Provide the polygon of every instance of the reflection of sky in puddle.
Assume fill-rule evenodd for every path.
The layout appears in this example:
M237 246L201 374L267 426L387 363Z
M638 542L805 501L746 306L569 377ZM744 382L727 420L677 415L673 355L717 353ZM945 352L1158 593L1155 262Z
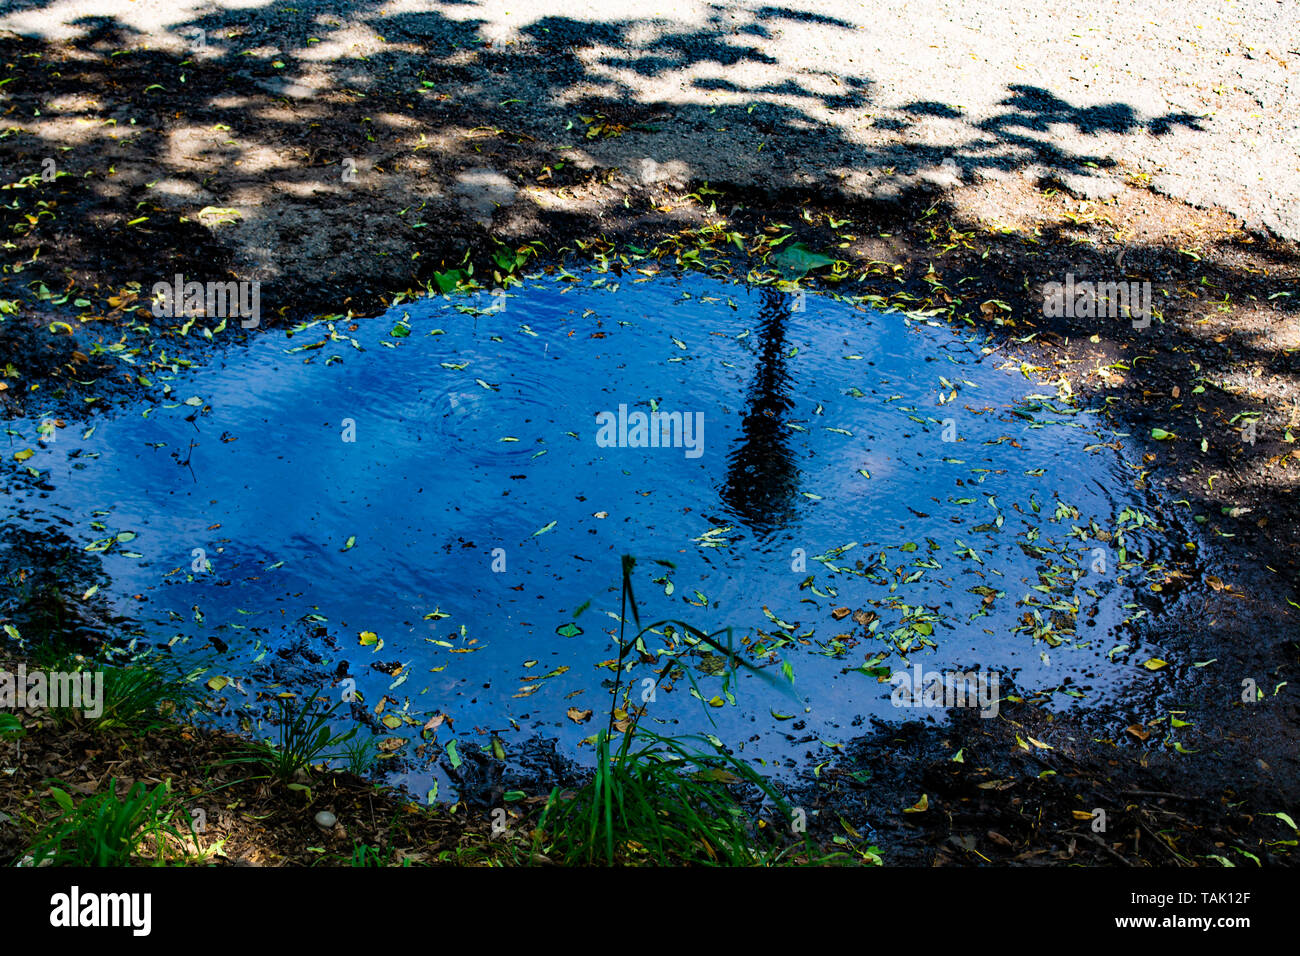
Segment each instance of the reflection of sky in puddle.
M790 741L845 740L867 719L915 716L893 707L878 674L919 663L927 670L988 668L1016 678L1020 692L1054 689L1093 698L1121 672L1106 652L1129 639L1124 619L1138 612L1130 587L1147 574L1132 558L1150 548L1126 505L1148 513L1097 421L1054 409L1055 398L1025 399L1042 386L1003 370L944 328L811 295L798 313L782 295L694 277L585 284L532 283L509 298L504 312L474 315L435 299L398 308L385 319L311 327L287 339L272 332L219 365L172 379L176 404L103 418L87 440L73 424L26 463L48 473L52 494L14 497L29 510L65 515L88 541L134 531L104 556L119 608L145 622L149 637L201 646L213 635L230 648L219 665L233 677L255 673L251 658L302 641L332 670L345 657L367 703L403 720L397 732L414 736L430 713L449 714L462 751L490 738L555 737L568 754L600 724L609 700L621 553L640 556L636 589L645 622L676 616L708 631L724 627L792 667L803 704L744 677L733 706L703 707L683 680L649 706L667 730L713 731L729 745L773 761L800 755ZM680 448L600 447L595 416L623 405L630 411L704 413L702 455ZM197 548L212 562L211 574L189 572ZM588 598L578 633L561 628ZM698 673L704 697L717 693L717 679ZM664 635L646 635L649 654L666 646ZM569 709L597 714L577 725ZM1127 528L1127 554L1113 534Z

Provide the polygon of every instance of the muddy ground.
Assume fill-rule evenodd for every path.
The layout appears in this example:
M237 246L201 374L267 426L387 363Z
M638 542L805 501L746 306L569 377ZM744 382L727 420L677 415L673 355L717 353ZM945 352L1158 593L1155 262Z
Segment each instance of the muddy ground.
M144 390L150 372L322 312L375 315L391 297L469 259L483 284L495 284L493 251L534 243L540 265L648 250L667 267L692 264L697 254L740 276L771 251L764 241L781 232L850 264L834 287L944 314L985 334L999 360L1019 360L1108 414L1147 446L1140 482L1158 486L1205 543L1166 584L1177 600L1144 637L1171 665L1135 680L1133 700L1059 717L1029 701L1004 707L1001 720L878 727L809 784L801 797L826 835L846 824L879 845L886 862L920 864L1004 862L1145 865L1288 863L1298 834L1271 813L1300 811L1300 726L1294 677L1299 655L1296 481L1300 471L1300 255L1297 246L1212 207L1202 209L1154 192L1141 170L1113 168L1118 187L1087 199L1075 164L1048 150L1009 175L985 176L961 164L947 176L909 176L866 197L796 175L820 156L818 128L758 109L724 108L722 120L700 108L601 95L508 102L523 84L576 88L584 66L573 37L538 33L530 50L499 47L448 27L397 52L305 65L283 51L306 49L309 36L271 39L232 19L220 24L225 46L202 57L152 47L111 19L98 19L73 42L0 34L0 227L5 249L0 299L10 303L0 325L0 400L6 413L85 415ZM149 288L179 272L188 278L261 280L262 324L249 332L231 326L211 339L148 311ZM1152 282L1155 317L1146 329L1124 320L1045 317L1041 287L1069 273L1083 280ZM730 124L763 175L706 180L654 144L663 130L686 140ZM1157 705L1189 726L1143 722ZM1092 810L1109 814L1105 833L1093 833ZM1263 693L1243 703L1244 678Z

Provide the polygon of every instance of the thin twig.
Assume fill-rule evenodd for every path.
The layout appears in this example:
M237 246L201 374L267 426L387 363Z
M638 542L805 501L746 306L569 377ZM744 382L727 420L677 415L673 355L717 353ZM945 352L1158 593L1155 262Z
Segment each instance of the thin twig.
M1120 793L1130 796L1161 798L1169 798L1190 801L1198 801L1203 802L1207 800L1205 797L1193 795L1184 795L1170 792L1160 791L1138 790L1124 790Z

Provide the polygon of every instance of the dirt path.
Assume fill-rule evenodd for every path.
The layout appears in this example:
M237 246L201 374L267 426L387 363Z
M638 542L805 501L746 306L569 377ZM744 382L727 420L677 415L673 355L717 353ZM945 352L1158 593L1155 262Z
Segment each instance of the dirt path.
M1058 20L981 4L688 8L672 22L571 5L507 14L508 5L296 2L197 14L185 2L69 4L23 0L0 17L0 68L0 226L7 248L0 284L0 399L7 412L70 413L146 387L152 373L258 331L155 318L147 307L153 283L172 278L259 280L263 330L318 312L375 312L395 294L467 261L491 285L494 251L535 243L543 259L653 247L669 265L741 246L760 263L778 229L847 263L840 285L943 315L988 333L990 349L1099 404L1148 445L1146 475L1215 543L1217 573L1168 583L1190 594L1163 634L1185 678L1195 662L1216 659L1215 679L1195 681L1183 708L1197 717L1176 751L1164 731L1135 734L1124 712L1050 723L1037 710L1015 718L1054 749L1029 755L1057 773L1009 790L979 787L1025 758L1022 729L886 731L863 744L861 765L888 766L869 798L894 816L864 820L920 861L1067 853L1039 824L998 836L960 832L951 811L995 800L1008 820L1071 819L1065 767L1103 800L1131 790L1214 796L1186 812L1188 859L1204 859L1220 842L1278 858L1291 834L1257 813L1291 811L1300 803L1295 686L1300 530L1295 504L1300 428L1300 280L1294 11L1285 3L1254 2L1202 20L1174 4L1066 3ZM1088 281L1152 283L1152 323L1045 315L1042 286L1069 276ZM1171 862L1146 835L1131 846L1074 841L1101 861ZM838 812L864 796L848 784L816 797ZM902 817L928 779L934 812ZM1133 814L1136 832L1164 832L1160 818ZM1241 702L1247 676L1265 692L1264 700ZM964 740L979 763L952 766ZM11 460L4 481L26 480Z
M368 96L401 91L417 106L415 123L374 115L375 139L351 145L359 162L380 163L439 101L474 107L482 124L578 147L573 161L635 174L646 157L689 179L841 189L851 198L888 197L924 178L948 183L947 157L968 177L997 181L1014 175L1053 176L1084 196L1112 195L1129 177L1147 179L1158 192L1200 205L1224 207L1250 225L1300 239L1300 58L1296 12L1290 3L1262 0L1198 11L1176 2L1067 0L1042 13L1005 0L851 3L808 0L787 4L681 2L662 12L625 2L454 3L419 0L269 3L131 2L100 0L90 3L22 2L0 17L0 28L49 39L72 39L99 25L116 25L123 44L178 55L191 50L193 73L244 74L267 93L282 93L305 118L332 101L331 93L350 88ZM562 132L589 105L634 102L641 125L616 141L587 142ZM471 157L466 130L445 130ZM284 65L268 73L269 58Z

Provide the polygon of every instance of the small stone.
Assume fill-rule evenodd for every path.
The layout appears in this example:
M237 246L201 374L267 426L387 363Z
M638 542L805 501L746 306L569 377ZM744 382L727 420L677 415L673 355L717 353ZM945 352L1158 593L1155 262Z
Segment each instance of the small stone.
M336 816L331 812L322 810L315 815L315 823L323 829L332 829L337 822Z

